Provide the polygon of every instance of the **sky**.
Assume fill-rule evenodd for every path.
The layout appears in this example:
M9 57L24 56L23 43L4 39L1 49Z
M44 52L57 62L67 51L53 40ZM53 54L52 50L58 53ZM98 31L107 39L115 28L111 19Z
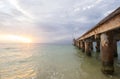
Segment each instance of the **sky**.
M14 36L15 37L23 39L23 37L30 38L31 38L34 43L71 43L73 38L75 38L80 37L80 36L91 28L93 27L106 16L119 7L120 7L120 0L0 0L0 36L8 36L9 34ZM0 42L4 42L2 41L0 41ZM10 38L5 38L8 39Z

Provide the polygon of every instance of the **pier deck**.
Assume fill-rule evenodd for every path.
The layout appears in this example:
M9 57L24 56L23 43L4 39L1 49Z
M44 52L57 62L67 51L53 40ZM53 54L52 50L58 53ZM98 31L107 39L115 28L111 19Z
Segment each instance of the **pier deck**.
M91 29L81 36L79 38L75 39L74 40L74 45L80 48L81 49L83 49L81 50L87 54L85 55L87 55L91 56L90 52L91 53L93 47L92 43L95 42L96 42L96 50L101 53L102 69L103 73L109 74L113 74L114 70L114 57L117 57L117 41L119 41L120 39L120 7L118 8L106 17Z

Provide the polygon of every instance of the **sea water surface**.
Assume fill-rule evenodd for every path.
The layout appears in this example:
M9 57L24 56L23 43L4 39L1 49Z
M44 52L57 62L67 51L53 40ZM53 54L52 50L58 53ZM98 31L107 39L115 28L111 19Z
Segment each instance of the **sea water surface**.
M100 68L101 70L100 54L98 53L92 53L92 57L88 57L77 48L71 45L60 45L44 44L46 45L40 44L0 44L0 79L120 79L120 60L119 58L115 58L115 72L113 76L109 75L105 76L107 75L102 74ZM120 51L120 46L118 49L119 53ZM120 58L120 55L119 56Z

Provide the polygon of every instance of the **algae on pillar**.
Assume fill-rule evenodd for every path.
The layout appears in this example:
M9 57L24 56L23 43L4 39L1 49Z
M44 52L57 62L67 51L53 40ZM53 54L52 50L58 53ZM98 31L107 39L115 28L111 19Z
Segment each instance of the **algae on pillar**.
M102 72L106 74L113 74L114 70L114 55L113 50L114 52L113 45L113 36L111 32L109 32L101 34L101 54L102 68Z

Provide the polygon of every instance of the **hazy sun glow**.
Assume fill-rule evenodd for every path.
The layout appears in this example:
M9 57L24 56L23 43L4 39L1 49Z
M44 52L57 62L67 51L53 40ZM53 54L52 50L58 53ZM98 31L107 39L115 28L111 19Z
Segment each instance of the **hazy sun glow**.
M12 43L31 43L32 41L33 40L27 37L20 36L16 35L0 35L0 42L4 42L9 43L7 42Z

